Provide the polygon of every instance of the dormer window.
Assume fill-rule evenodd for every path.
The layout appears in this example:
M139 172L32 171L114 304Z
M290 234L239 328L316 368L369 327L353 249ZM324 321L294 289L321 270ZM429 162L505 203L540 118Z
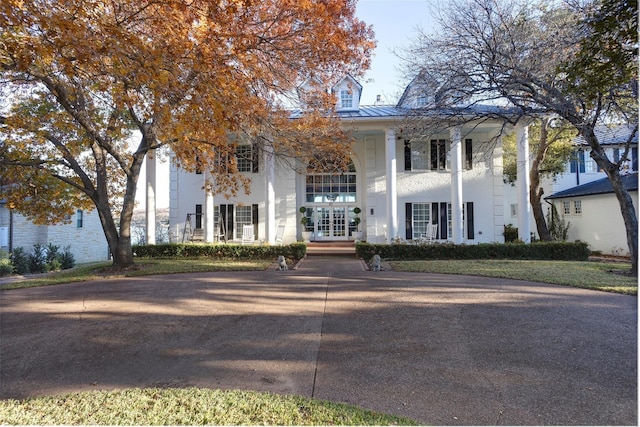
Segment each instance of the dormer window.
M423 107L427 105L427 95L425 94L419 94L417 97L417 106L419 107Z
M353 92L351 91L346 89L342 89L340 92L340 104L342 109L349 108L353 108Z

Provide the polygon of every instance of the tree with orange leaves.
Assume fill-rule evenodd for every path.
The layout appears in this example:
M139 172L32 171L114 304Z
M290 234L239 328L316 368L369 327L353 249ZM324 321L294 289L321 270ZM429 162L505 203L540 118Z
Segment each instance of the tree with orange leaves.
M323 150L349 150L334 134L336 127L327 106L333 103L323 92L318 92L321 102L297 120L289 120L286 107L296 87L309 76L319 82L330 82L348 72L359 76L369 65L370 52L374 46L372 29L355 17L355 0L135 0L4 0L0 5L0 90L7 101L0 106L0 185L0 197L8 200L9 206L38 223L58 222L77 208L94 207L98 211L115 265L123 268L133 263L130 227L140 169L147 152L167 147L175 154L177 164L188 170L205 167L211 170L219 189L235 192L244 184L233 168L217 174L216 159L233 149L233 137L254 139L282 157L312 156ZM303 137L312 126L316 137Z

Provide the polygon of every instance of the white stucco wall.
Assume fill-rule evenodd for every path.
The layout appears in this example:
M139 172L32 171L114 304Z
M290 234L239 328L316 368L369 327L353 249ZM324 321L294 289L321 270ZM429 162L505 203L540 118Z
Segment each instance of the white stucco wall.
M601 251L606 254L625 255L629 254L626 236L626 232L619 204L613 193L588 196L582 196L578 198L554 199L554 203L561 214L563 213L563 200L580 200L582 204L582 215L564 215L565 221L571 223L568 234L568 241L574 241L578 240L589 243L591 251ZM638 191L631 191L631 196L638 216Z

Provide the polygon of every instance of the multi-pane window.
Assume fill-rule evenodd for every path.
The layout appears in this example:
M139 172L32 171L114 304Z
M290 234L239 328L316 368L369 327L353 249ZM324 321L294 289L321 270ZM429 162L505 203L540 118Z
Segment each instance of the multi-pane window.
M429 151L428 153L429 146L427 141L416 141L410 141L411 151L411 170L429 170Z
M431 203L413 203L412 210L413 215L412 222L412 230L413 234L412 239L418 239L423 235L427 233L427 227L430 223Z
M563 213L566 215L571 215L571 205L570 201L563 201Z
M250 145L238 145L236 149L237 166L239 172L253 172L253 162L254 164L253 147Z
M252 208L251 204L246 206L236 206L236 228L235 226L236 233L236 238L242 239L243 229L243 225L252 225L253 221Z
M585 156L585 168L587 173L593 173L598 172L598 166L594 159L589 156Z
M430 141L430 165L432 170L447 170L447 143L445 139L434 139Z
M340 90L340 96L341 108L352 108L353 106L353 92L345 89Z
M356 201L357 189L355 166L351 161L347 166L345 171L337 170L330 172L319 172L320 168L310 164L306 178L306 201L313 203L337 202L342 203Z
M581 200L575 200L573 203L573 214L576 215L581 215L582 213L582 204Z
M518 216L518 205L516 204L511 204L510 207L511 217L514 218Z

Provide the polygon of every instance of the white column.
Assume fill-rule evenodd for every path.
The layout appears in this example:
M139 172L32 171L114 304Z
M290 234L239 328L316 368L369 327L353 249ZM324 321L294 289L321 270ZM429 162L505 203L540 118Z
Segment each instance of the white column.
M211 172L207 171L204 175L204 182L205 202L203 210L204 242L213 243L215 239L215 234L214 207L213 184Z
M451 193L452 215L452 238L454 244L462 244L464 236L463 211L462 175L462 148L461 127L457 126L450 130L451 148Z
M156 194L155 196L156 188L156 154L154 149L147 152L146 159L146 207L145 211L146 227L146 243L151 245L156 244Z
M524 243L530 243L531 239L531 210L529 194L530 194L530 168L528 130L528 126L518 123L516 127L517 161L517 179L518 201L518 236Z
M275 186L275 160L272 146L267 144L265 148L265 163L266 185L266 197L265 206L266 210L265 233L265 238L269 244L275 244L276 230L276 209Z
M396 177L397 173L396 152L396 139L395 130L391 129L385 129L386 167L385 171L386 175L386 187L387 221L387 234L386 239L387 243L391 243L392 239L397 237L397 198Z

